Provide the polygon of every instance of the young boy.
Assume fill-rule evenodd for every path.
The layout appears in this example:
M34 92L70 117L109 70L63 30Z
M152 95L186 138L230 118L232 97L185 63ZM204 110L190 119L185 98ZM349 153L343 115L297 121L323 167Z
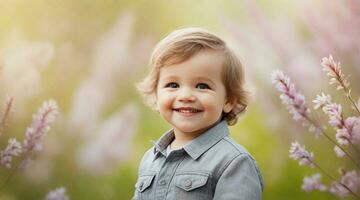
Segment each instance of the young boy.
M173 128L163 134L153 147L145 153L139 167L139 175L135 188L135 200L207 200L211 199L222 200L261 200L263 187L261 175L253 158L242 146L229 137L228 125L234 125L239 114L246 110L248 93L244 89L244 75L240 61L228 47L225 42L215 35L201 28L187 28L174 31L157 44L151 57L150 63L152 67L150 74L139 84L138 88L148 101Z

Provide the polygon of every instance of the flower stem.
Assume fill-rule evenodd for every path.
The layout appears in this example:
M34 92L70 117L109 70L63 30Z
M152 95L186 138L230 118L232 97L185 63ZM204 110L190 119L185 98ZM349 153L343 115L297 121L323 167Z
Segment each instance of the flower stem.
M0 121L0 135L2 134L4 130L6 125L6 121L10 113L11 109L13 105L14 98L12 97L8 99L5 105L4 112L3 110L3 115Z
M360 199L360 196L358 195L354 192L347 186L340 181L337 181L334 177L329 174L316 163L317 162L311 161L313 165L317 168L324 174L332 180L339 183L342 186L346 189L354 196L358 199Z
M346 95L354 107L360 116L360 110L355 102L352 97L350 93L350 91L348 91L348 90L344 88L344 90L346 94Z
M23 155L20 160L20 162L19 162L15 165L16 166L12 168L10 172L6 177L4 181L1 183L0 187L0 191L4 189L6 185L9 181L11 178L15 173L17 171L21 164L24 160L24 155Z
M350 141L349 142L350 146L354 149L357 154L360 155L360 152L356 146Z
M312 161L311 161L313 165L317 168L324 174L331 179L331 180L336 181L336 179L325 171L325 170L320 167L316 162Z
M324 128L319 127L315 121L310 118L306 115L304 117L312 124L316 127L318 127L321 131L322 134L331 142L336 146L342 150L350 159L355 165L356 167L360 169L360 164L358 164L355 160L344 148L337 144L337 142L336 142L328 135L326 133L323 129Z
M20 158L20 161L15 165L16 166L12 168L10 172L5 179L3 183L1 183L0 187L0 191L4 189L6 185L15 173L23 163L24 162L28 159L29 159L30 154L33 148L32 146L30 150L30 151L25 152Z

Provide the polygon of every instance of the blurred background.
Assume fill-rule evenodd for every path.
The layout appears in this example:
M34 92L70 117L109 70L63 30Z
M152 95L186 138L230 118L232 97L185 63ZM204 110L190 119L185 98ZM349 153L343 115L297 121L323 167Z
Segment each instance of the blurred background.
M132 1L96 0L90 1L0 0L0 101L5 101L5 95L14 96L15 109L11 114L5 132L0 138L0 149L5 148L8 138L14 137L22 141L26 128L31 124L32 116L46 99L55 99L59 105L60 112L44 142L44 150L33 157L34 162L25 169L19 170L0 192L0 200L43 199L50 190L63 186L70 199L98 200L103 199L131 199L137 177L137 167L144 152L152 146L150 140L155 140L171 127L157 114L145 105L135 88L135 83L141 80L148 71L148 60L155 43L174 29L192 26L204 27L224 38L240 56L245 68L248 87L254 94L247 112L231 130L231 136L248 149L256 159L263 175L265 186L263 199L294 200L306 199L329 200L338 198L328 193L315 192L307 193L301 190L302 178L319 172L308 167L302 167L287 157L291 141L297 140L315 153L316 160L328 171L338 177L337 167L352 167L345 158L336 158L333 152L333 146L321 137L317 138L294 121L281 103L277 92L272 85L270 75L275 68L286 72L305 96L309 107L313 106L311 101L322 92L331 94L335 102L343 103L344 113L350 116L354 114L343 93L328 85L328 80L320 65L322 58L331 54L342 64L344 73L351 75L350 80L353 96L358 100L360 71L360 4L358 0L292 0L246 0L208 1L172 0ZM327 120L323 113L311 113L326 125ZM0 181L11 171L0 166ZM334 131L329 127L327 131L334 137ZM324 177L325 184L331 182Z

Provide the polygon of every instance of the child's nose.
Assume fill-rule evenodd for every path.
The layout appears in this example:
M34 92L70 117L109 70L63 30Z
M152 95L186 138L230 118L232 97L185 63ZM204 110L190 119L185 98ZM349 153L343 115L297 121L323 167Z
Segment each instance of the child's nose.
M186 88L182 88L182 89L179 93L178 99L180 100L178 101L184 102L188 102L195 101L196 98L191 90L192 89Z

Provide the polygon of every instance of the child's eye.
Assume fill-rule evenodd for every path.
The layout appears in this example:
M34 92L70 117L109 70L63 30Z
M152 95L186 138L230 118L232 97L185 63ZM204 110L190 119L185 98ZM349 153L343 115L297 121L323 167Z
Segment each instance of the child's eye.
M169 88L178 88L179 86L177 83L173 82L167 84L166 83L165 88L171 87Z
M200 83L196 85L196 88L203 89L211 89L208 84L202 83Z

